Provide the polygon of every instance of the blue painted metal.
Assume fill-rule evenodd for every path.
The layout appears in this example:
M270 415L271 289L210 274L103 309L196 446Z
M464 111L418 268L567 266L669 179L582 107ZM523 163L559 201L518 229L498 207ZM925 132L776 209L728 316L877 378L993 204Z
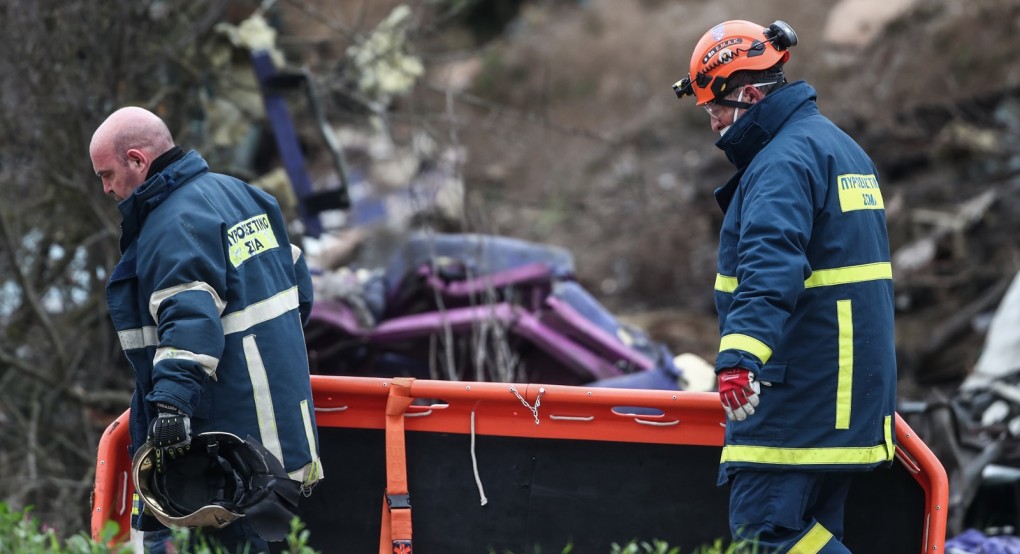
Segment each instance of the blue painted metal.
M313 194L312 184L306 167L305 162L285 98L279 92L278 88L269 85L272 79L277 76L277 70L267 50L259 50L252 53L253 66L257 76L264 101L267 118L271 125L279 153L296 196L299 215L304 225L306 235L317 238L322 232L322 226L317 212L310 207L307 202Z

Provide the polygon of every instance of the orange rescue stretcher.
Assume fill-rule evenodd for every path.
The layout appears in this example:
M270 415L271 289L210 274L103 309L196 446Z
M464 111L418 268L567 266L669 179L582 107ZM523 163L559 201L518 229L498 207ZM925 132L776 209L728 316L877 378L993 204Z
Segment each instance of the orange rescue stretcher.
M613 543L658 539L689 552L729 537L727 519L728 487L715 486L725 418L716 393L600 388L580 386L443 381L334 376L311 376L325 477L302 502L299 515L310 531L310 546L324 553L411 553L414 546L421 553L560 552L569 544L578 553L609 553ZM936 553L944 551L949 484L943 466L900 416L896 418L897 460L889 467L856 475L848 498L844 542L852 551L873 554ZM91 522L95 538L109 519L120 525L119 541L127 538L132 495L127 412L107 428L99 445Z

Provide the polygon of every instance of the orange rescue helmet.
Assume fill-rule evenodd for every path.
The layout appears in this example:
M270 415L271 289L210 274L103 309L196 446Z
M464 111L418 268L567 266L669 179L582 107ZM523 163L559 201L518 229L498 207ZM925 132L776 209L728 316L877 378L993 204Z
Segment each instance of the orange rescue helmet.
M732 20L718 24L703 35L695 47L690 63L688 76L674 84L673 88L679 98L690 95L696 96L698 106L724 97L729 93L728 80L735 72L749 70L765 70L789 59L788 48L797 44L797 36L789 24L779 20L766 27L744 20Z

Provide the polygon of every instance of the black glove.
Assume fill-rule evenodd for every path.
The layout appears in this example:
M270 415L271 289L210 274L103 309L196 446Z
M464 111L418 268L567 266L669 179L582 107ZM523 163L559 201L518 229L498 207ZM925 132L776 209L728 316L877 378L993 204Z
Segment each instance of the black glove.
M149 433L149 440L154 448L154 455L156 470L159 474L165 472L167 459L173 460L187 453L190 449L191 435L190 418L172 405L157 403L158 416L152 422Z

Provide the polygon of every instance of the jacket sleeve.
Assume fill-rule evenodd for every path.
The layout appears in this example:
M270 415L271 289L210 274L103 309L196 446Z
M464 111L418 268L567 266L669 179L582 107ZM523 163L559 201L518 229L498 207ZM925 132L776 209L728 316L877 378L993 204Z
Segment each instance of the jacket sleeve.
M147 240L140 240L138 271L141 290L150 293L148 309L157 327L158 344L153 361L153 388L146 398L148 402L166 402L192 416L201 399L202 388L207 379L216 377L216 370L226 344L220 315L225 310L226 286L226 250L223 244L223 224L214 210L197 206L183 213L151 215L148 224L155 232L146 234Z
M749 180L741 207L739 235L737 250L737 286L733 294L733 300L723 326L719 355L716 361L716 368L741 367L758 373L780 341L783 329L804 288L804 282L811 272L806 253L811 234L814 215L814 205L809 170L788 162L766 164L748 171L744 178Z
M292 251L296 283L298 287L299 299L299 308L302 324L307 325L310 315L313 299L313 286L309 270L306 261L300 248L295 245L291 245Z

